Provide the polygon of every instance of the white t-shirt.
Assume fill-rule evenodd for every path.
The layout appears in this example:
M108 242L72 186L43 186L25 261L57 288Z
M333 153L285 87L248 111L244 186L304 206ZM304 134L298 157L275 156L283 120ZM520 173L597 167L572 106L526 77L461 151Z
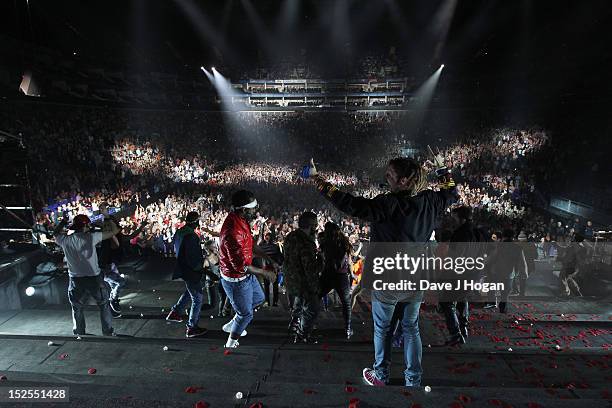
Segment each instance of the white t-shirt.
M97 276L100 272L96 250L96 245L102 241L102 232L87 233L80 233L74 233L70 235L62 234L55 237L55 241L63 250L67 261L69 272L69 276L74 277Z

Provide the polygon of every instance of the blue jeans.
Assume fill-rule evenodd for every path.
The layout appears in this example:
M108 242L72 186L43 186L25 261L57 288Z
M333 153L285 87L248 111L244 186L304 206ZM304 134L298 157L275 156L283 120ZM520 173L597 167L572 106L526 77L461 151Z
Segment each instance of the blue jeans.
M104 335L109 335L113 333L111 309L109 303L109 292L101 274L100 275L88 277L69 277L68 296L72 308L73 328L73 334L85 334L86 323L83 310L87 300L88 295L94 299L100 310L101 327Z
M404 353L406 368L404 373L406 386L419 386L421 381L422 371L421 363L422 357L422 347L419 328L419 316L420 302L414 302L398 303L396 307L404 307L403 317L401 321L404 343ZM374 338L375 362L373 367L377 378L386 383L388 382L390 373L391 357L391 346L394 328L391 323L396 304L384 303L374 299L372 301L372 309L374 325Z
M236 313L231 330L231 334L236 338L242 333L253 319L253 310L265 301L265 296L261 286L256 277L251 274L244 280L237 282L231 282L221 279L223 287Z
M121 277L116 265L114 263L103 268L104 274L104 281L109 285L110 289L110 300L112 301L118 297L119 291L125 284L125 278Z
M203 289L200 281L185 281L186 289L177 302L172 308L172 310L180 314L184 311L189 301L191 301L191 307L189 313L189 318L187 324L187 328L192 328L197 327L199 321L202 303L203 303Z

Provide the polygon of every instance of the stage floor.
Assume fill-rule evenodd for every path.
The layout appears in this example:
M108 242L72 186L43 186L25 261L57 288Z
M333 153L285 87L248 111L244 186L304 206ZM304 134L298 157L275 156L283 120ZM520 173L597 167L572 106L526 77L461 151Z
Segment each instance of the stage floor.
M226 355L223 348L227 335L220 328L230 319L213 317L214 311L203 310L200 324L210 331L202 338L185 339L185 324L165 322L165 316L184 288L181 281L169 281L174 261L152 258L147 261L126 262L120 270L127 274L128 283L121 296L124 317L113 320L118 337L101 337L99 315L95 306L89 306L86 314L88 335L79 340L73 336L69 305L48 305L33 309L0 311L0 375L6 376L0 387L65 386L70 388L70 404L58 403L57 407L193 407L200 401L212 407L250 407L259 401L266 407L348 407L353 400L353 407L585 407L609 407L612 396L612 308L610 304L588 298L545 300L543 290L555 279L549 271L532 280L527 298L514 298L507 315L478 306L472 310L471 333L467 344L459 347L443 347L446 331L443 317L431 305L423 304L420 322L423 345L423 388L403 388L403 351L394 348L391 385L383 388L366 387L361 378L362 369L373 363L372 326L369 302L361 301L356 305L353 317L354 337L347 341L343 336L341 310L336 307L321 313L317 331L322 341L315 345L293 345L287 338L288 307L285 297L281 296L280 308L259 308L238 349ZM0 403L1 407L29 405ZM238 391L245 396L239 400L234 397ZM431 386L431 392L425 392L424 385Z

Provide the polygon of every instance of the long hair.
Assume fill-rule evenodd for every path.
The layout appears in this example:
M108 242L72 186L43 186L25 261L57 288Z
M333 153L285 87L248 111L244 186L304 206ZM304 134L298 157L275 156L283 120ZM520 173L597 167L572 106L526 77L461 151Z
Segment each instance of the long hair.
M345 255L350 255L352 247L348 238L343 233L338 225L332 222L327 222L325 225L324 230L321 236L321 249L325 256L325 260L330 260L334 263L339 263Z
M390 160L389 165L393 167L399 178L405 177L411 180L411 184L409 185L408 189L412 195L416 195L427 188L427 173L423 167L414 159L400 157Z

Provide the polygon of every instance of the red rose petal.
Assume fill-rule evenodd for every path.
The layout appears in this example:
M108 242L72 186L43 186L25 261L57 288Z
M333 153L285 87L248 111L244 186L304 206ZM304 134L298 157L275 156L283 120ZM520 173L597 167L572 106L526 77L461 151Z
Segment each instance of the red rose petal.
M502 401L498 399L490 399L489 398L488 403L495 406L500 406L502 405Z
M358 398L351 398L349 402L349 404L348 408L358 408L360 401Z
M261 402L257 402L253 404L248 408L263 408L263 403Z
M88 370L88 374L91 375L92 375L96 374L97 370L94 368L89 368Z
M465 403L469 403L473 400L472 399L470 396L462 394L460 394L458 398L461 402Z
M226 349L223 354L227 356L233 353L231 351L230 349Z
M209 404L207 402L201 401L197 401L195 405L195 408L209 408Z
M345 392L349 393L353 393L353 392L357 391L357 388L352 386L347 385L344 389L345 391Z

